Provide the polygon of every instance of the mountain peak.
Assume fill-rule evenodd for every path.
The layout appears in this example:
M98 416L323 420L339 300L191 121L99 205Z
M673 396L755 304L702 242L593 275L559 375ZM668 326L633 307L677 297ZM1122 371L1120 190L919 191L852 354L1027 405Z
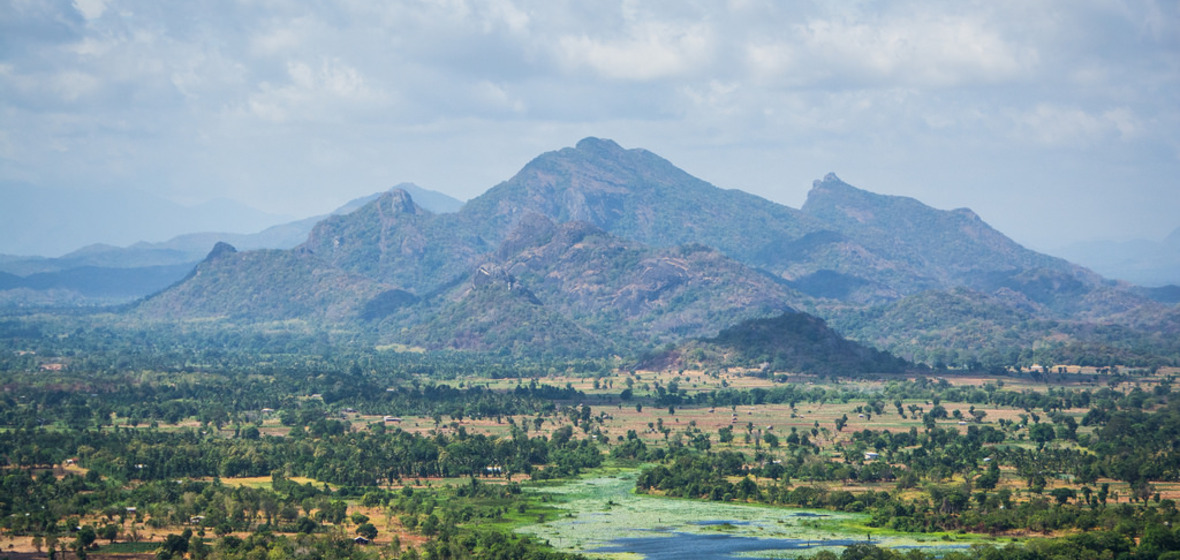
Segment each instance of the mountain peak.
M820 187L829 184L840 184L847 185L833 172L828 172L822 179L813 181L813 187Z
M396 189L404 190L412 196L415 204L421 208L437 214L451 213L456 212L464 205L463 201L455 198L444 193L424 188L414 183L404 182L394 186L391 190Z
M402 188L395 187L381 196L379 204L383 207L387 208L394 214L420 214L423 210L415 204L409 192Z
M900 263L912 270L913 278L924 278L911 286L931 285L951 285L992 286L984 273L995 273L998 278L1014 270L1045 269L1068 275L1074 272L1065 262L1027 250L991 227L970 209L936 210L911 197L878 194L849 185L830 174L820 181L816 181L802 208L803 212L821 220L888 262Z
M966 219L971 222L982 222L983 220L972 210L969 208L963 207L961 208L957 208L950 211L951 213L962 217Z
M602 155L616 155L626 152L622 147L612 140L593 137L586 137L578 142L575 147L576 150Z
M232 245L228 243L219 241L214 246L210 252L206 257L205 261L210 261L218 258L222 256L237 253L237 249Z
M463 206L463 202L443 193L423 188L413 183L404 182L398 184L386 191L372 194L351 200L335 210L330 214L337 215L350 214L382 196L395 190L401 190L411 195L414 201L420 208L439 214L456 212Z
M828 173L822 179L813 181L813 185L802 208L803 212L808 213L830 219L832 216L824 216L837 207L841 213L847 213L854 208L860 213L873 209L892 200L902 201L905 197L891 197L874 193L857 188L845 182L833 173ZM863 222L867 216L858 215L857 220Z
M65 254L62 258L78 258L109 253L114 251L118 251L122 248L110 244L102 243L95 243L87 245L69 253Z
M814 180L812 184L812 189L808 196L809 202L815 195L831 194L838 193L847 195L850 194L882 196L853 186L845 182L834 173L828 172L822 179Z

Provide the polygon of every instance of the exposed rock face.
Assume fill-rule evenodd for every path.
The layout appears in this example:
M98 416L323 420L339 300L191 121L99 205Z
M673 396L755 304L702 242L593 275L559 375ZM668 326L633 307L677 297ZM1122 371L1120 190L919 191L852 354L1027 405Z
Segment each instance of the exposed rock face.
M226 255L237 253L236 248L229 244L224 242L217 242L206 257L205 261L210 261Z
M713 336L736 323L807 307L866 337L889 311L862 312L867 306L924 305L937 299L916 297L934 291L969 290L981 296L953 299L1004 307L1013 313L995 313L996 320L1013 328L1031 317L1094 320L1113 317L1148 325L1139 310L1156 303L1069 263L1025 249L988 226L970 210L939 211L910 198L877 195L848 185L831 173L815 183L801 211L738 191L721 189L693 177L659 157L642 149L624 149L609 140L587 138L573 147L540 155L509 179L451 213L434 214L421 208L404 189L392 189L349 214L332 216L317 224L304 244L292 252L240 253L219 244L190 278L144 305L141 312L246 316L262 300L276 307L258 317L312 317L346 322L362 320L392 338L411 339L429 347L486 348L494 344L515 344L512 337L555 344L554 333L572 337L572 348L611 338L639 345ZM939 333L924 331L914 337L934 341Z
M378 200L378 207L387 210L390 217L399 214L420 214L426 212L416 205L407 191L399 188L395 188L381 196Z

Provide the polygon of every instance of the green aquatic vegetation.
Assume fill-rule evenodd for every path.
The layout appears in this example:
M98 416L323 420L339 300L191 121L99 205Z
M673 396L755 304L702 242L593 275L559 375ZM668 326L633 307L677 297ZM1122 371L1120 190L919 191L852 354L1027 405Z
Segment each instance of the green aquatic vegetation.
M537 499L547 499L564 514L541 523L520 527L517 531L547 542L559 550L587 552L622 539L663 537L672 538L679 534L701 535L718 534L741 538L776 539L797 539L811 544L810 553L820 541L867 541L885 547L962 545L981 541L971 535L959 535L952 541L935 541L940 534L931 534L913 535L867 527L870 517L865 514L661 497L634 493L637 470L622 470L606 474L602 472L558 485L533 486L527 490ZM799 553L788 551L757 552L758 557L772 557ZM603 554L616 559L619 553Z
M614 475L579 479L564 485L536 488L535 492L553 494L557 499L556 506L568 512L566 517L520 529L520 531L545 539L558 548L583 550L621 538L636 537L649 537L659 532L709 533L722 529L732 535L784 538L848 538L853 536L843 522L854 521L853 527L868 517L852 514L766 507L664 498L633 494L635 470ZM608 510L602 506L606 503L613 504Z

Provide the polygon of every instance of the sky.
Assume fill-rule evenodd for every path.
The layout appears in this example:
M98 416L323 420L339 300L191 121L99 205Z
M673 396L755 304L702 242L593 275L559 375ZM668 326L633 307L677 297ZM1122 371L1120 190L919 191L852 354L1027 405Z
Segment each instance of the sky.
M226 197L268 212L297 217L321 214L351 199L409 181L466 200L509 178L533 157L594 135L651 151L721 188L737 188L798 208L815 180L832 171L851 184L878 193L913 197L939 209L968 207L1016 241L1041 251L1088 239L1161 239L1180 225L1180 1L1043 0L919 1L600 0L460 0L296 2L273 0L134 1L112 0L0 0L0 180L71 189L136 189L189 205Z

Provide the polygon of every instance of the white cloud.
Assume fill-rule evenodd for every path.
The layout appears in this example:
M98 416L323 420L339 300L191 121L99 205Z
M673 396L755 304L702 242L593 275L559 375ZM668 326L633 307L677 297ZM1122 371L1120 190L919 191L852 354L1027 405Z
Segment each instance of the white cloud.
M835 19L814 19L792 26L788 38L769 41L751 41L744 49L746 60L755 76L766 81L779 81L792 86L812 86L826 84L946 87L998 82L1026 76L1036 68L1039 58L1035 48L1015 43L1004 38L986 22L966 17L918 17L901 20L891 18L869 22L852 22Z
M1099 112L1091 112L1075 107L1041 104L1015 117L1016 126L1015 135L1051 147L1088 147L1105 140L1128 141L1138 136L1142 128L1138 118L1127 108L1121 107Z
M683 90L686 96L698 107L707 107L723 114L732 114L740 110L737 105L740 101L734 94L741 88L738 83L713 80L704 87L687 87Z
M73 5L87 20L92 20L97 19L102 16L106 9L107 0L74 0Z
M167 4L126 0L12 1L3 13L5 48L0 51L0 113L9 148L0 178L76 184L104 182L186 190L187 197L251 194L254 201L293 200L266 194L267 189L301 189L308 201L323 184L355 184L356 193L404 180L475 195L538 152L567 145L586 135L613 137L626 146L643 146L703 172L723 186L798 184L804 192L811 178L860 166L866 178L892 171L896 185L940 167L951 177L977 152L1008 162L1072 156L1175 176L1180 120L1173 93L1180 89L1180 6L1174 3L1047 0L850 2L834 0L607 0L591 3L547 0L347 0L335 3L291 3L268 0L220 0ZM279 212L321 211L309 203L303 210L288 205ZM999 173L981 165L980 183ZM246 156L265 144L268 156Z
M633 26L625 37L614 39L595 38L585 34L560 37L558 48L561 58L573 70L588 67L603 77L617 80L648 81L671 77L682 77L711 64L714 44L712 29L703 24L681 25L667 23L647 22Z
M524 113L527 107L524 101L512 95L500 85L487 81L482 81L474 86L474 95L477 100L482 100L490 108L510 111L514 113Z
M300 61L289 61L287 65L288 83L280 85L264 82L258 86L258 91L249 97L247 104L250 112L261 119L281 124L290 120L332 121L351 113L362 113L387 103L389 96L386 92L370 87L361 73L355 68L333 58L323 58L316 66Z
M265 55L279 54L289 52L302 44L303 34L293 27L284 26L268 30L251 38L251 46L255 53Z
M93 37L85 37L78 43L72 47L73 51L82 57L101 57L105 55L115 46L114 42L108 39L101 39Z
M519 9L509 0L495 0L487 3L487 8L492 16L491 21L496 21L501 23L507 27L512 33L521 33L526 32L531 22L529 14ZM492 25L490 20L484 30L491 31Z
M173 87L192 103L199 103L203 101L212 101L215 106L219 105L227 93L241 91L247 82L250 72L244 63L227 57L215 50L205 51L198 48L190 52L184 52L176 56L169 79Z
M91 74L74 70L69 70L53 76L51 82L51 88L63 101L72 102L97 91L101 85L100 80Z

